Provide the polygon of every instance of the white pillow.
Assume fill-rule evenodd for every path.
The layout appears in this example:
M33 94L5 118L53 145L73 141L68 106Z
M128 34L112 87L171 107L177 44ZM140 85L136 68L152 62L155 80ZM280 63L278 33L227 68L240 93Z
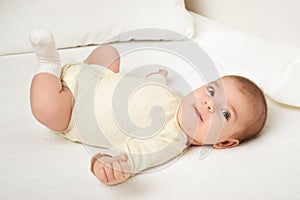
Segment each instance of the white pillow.
M280 45L248 34L243 32L237 31L220 24L216 22L200 16L193 14L195 22L195 27L197 35L196 38L197 42L203 47L214 62L221 76L232 74L244 76L250 79L260 86L267 96L278 102L293 106L300 107L300 48Z
M125 32L147 28L147 31L133 32L121 37L114 37L113 41L123 41L132 39L145 40L180 40L192 37L194 32L193 19L185 8L184 0L75 0L77 1L69 0L28 0L24 1L14 0L2 0L0 8L0 23L1 27L0 36L0 55L27 52L31 52L31 47L28 39L31 31L37 28L49 29L55 36L56 43L58 48L63 48L81 46L93 44L100 44L106 42L113 37ZM179 35L153 32L152 28L166 29L180 34Z

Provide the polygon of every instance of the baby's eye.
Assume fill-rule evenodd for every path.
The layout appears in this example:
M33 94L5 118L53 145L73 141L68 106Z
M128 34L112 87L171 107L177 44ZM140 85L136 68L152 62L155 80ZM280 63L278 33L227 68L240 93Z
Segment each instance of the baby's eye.
M215 89L211 86L209 86L208 85L207 90L211 97L214 97L215 93Z
M229 111L228 111L225 109L221 109L221 111L226 120L228 121L231 115L230 115Z

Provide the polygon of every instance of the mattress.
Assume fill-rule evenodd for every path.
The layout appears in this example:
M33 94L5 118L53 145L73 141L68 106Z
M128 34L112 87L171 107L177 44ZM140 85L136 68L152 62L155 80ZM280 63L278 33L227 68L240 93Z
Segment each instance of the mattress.
M33 117L30 110L29 93L31 79L35 71L36 59L33 53L4 56L0 57L1 71L0 83L1 87L0 122L1 144L0 161L0 199L7 199L121 199L199 199L282 199L286 198L299 199L300 193L298 189L300 184L300 158L297 152L300 152L300 146L297 141L300 137L298 127L300 119L300 108L281 104L268 98L268 117L266 125L261 134L255 139L248 141L233 149L215 150L210 146L198 147L192 147L174 162L164 165L159 168L139 174L122 184L111 187L102 184L89 172L89 163L92 156L83 145L69 141L51 132L36 121ZM194 42L205 49L221 75L227 73L228 68L224 67L224 60L218 60L207 40L207 36L212 31L223 31L225 27L211 20L199 15L193 14L196 24L196 34ZM63 63L81 61L95 48L95 46L84 47L60 50ZM121 70L125 71L141 63L152 52L147 50L123 56L125 58L121 62ZM181 64L161 56L157 64L172 66ZM193 71L182 70L184 76L193 77ZM171 77L170 84L181 89L176 83ZM122 49L125 44L112 44L117 48ZM194 76L191 80L192 87L196 87L192 81L198 78ZM238 57L240 52L230 52ZM139 42L129 42L134 45Z

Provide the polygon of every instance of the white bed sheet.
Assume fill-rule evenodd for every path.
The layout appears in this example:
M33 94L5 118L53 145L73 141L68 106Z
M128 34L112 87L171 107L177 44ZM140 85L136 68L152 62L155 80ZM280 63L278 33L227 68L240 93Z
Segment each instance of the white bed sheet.
M236 148L224 150L214 150L203 159L199 159L200 147L192 147L176 162L152 173L138 175L123 184L112 187L105 186L95 179L89 171L89 162L91 156L82 145L68 141L57 135L51 133L45 128L37 123L30 112L29 99L29 88L31 79L35 69L36 60L34 54L23 54L0 57L0 83L1 87L0 122L0 144L1 148L0 155L0 199L121 199L183 199L187 198L212 199L300 199L300 193L298 189L300 184L300 158L298 154L300 147L298 143L300 139L298 126L300 119L300 110L294 107L285 106L269 100L269 110L267 124L260 137L242 144ZM221 30L222 26L200 16L193 15L197 20L197 41L206 43L202 37L209 30ZM94 47L84 47L86 48L69 49L60 51L64 62L83 60Z

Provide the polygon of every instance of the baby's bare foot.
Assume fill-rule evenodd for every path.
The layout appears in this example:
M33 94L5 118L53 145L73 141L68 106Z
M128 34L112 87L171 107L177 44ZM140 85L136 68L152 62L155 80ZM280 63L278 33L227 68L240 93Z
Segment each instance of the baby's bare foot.
M168 75L168 71L164 69L159 69L158 73L162 74L163 75L167 78Z
M166 79L168 75L168 71L164 69L160 69L156 72L153 72L147 75L147 77L154 74L163 74L161 75L165 76Z

